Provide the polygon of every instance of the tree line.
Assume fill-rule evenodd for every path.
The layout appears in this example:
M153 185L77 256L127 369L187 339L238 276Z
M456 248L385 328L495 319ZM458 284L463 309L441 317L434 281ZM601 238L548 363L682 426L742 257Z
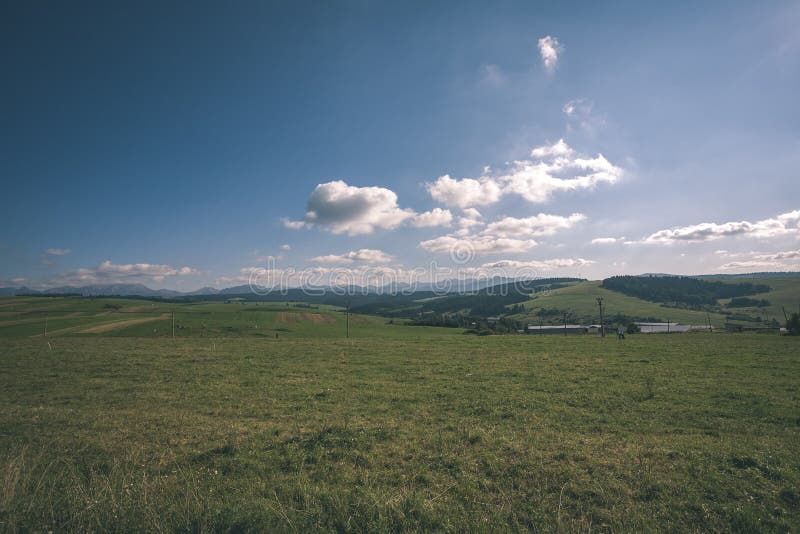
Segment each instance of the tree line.
M602 281L602 287L644 300L663 303L679 303L691 305L715 305L719 299L734 298L768 292L770 287L763 284L754 284L749 282L735 283L726 283L718 281L710 281L687 277L613 276Z

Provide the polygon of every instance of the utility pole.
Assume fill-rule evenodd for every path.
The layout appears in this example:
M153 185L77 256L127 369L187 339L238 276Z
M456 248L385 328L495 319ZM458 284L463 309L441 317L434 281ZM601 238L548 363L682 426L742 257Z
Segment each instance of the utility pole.
M46 315L45 318L44 333L44 337L47 337L47 329L48 323L47 325L48 320Z
M564 334L566 337L567 333L567 312L564 312L563 316L564 326Z
M346 338L349 338L349 312L350 304L348 300L346 307Z
M601 338L604 338L605 334L604 330L603 311L603 297L597 297L596 300L598 304L599 308L600 316L600 326Z

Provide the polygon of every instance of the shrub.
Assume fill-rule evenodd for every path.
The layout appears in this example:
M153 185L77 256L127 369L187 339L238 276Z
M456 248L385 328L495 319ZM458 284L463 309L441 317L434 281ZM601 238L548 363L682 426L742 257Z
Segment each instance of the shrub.
M786 327L789 332L793 335L800 335L800 314L796 313L792 313L787 322Z
M770 305L769 301L765 299L756 299L745 297L736 297L730 300L730 302L725 306L729 308L746 307L766 307Z

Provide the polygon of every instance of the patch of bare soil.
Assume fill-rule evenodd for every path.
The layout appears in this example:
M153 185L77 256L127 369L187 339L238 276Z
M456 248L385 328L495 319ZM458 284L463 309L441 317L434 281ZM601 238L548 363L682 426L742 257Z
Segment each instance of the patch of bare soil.
M313 313L303 312L300 317L304 320L312 322L314 324L332 324L336 322L334 318L329 315L325 315L317 313Z
M78 333L102 333L134 325L163 319L169 317L169 314L161 314L160 316L132 319L112 322L99 325L78 331Z

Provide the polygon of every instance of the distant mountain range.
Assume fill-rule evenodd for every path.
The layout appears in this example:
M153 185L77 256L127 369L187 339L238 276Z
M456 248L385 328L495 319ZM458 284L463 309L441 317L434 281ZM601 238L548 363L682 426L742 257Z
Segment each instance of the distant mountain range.
M655 278L668 277L683 277L703 279L711 278L718 279L734 279L763 278L791 278L800 277L800 272L755 272L753 273L729 274L713 274L691 275L680 275L665 273L645 273L636 276L641 277L651 277Z
M732 274L721 274L699 275L693 277L696 278L736 279L756 278L758 279L763 278L791 278L800 277L800 272L754 272L756 273Z
M184 292L166 289L153 289L141 284L96 284L83 286L62 286L40 290L36 290L25 286L11 287L0 287L0 296L35 295L61 295L100 296L181 297L221 295L244 295L253 293L249 285L243 285L220 289L205 287L189 292ZM418 283L415 287L416 291L432 291L437 290L457 293L475 291L502 284L515 282L516 280L503 277L456 280L447 280L436 284L425 282ZM755 278L790 278L800 277L800 272L759 272L742 274L712 274L691 276L694 278L740 279ZM344 292L348 289L368 293L378 293L399 292L411 288L408 283L394 285L363 287L355 286L350 288L342 287L326 287L320 286L306 288L318 291ZM638 276L666 277L679 276L663 273L646 273ZM294 292L300 288L294 288Z
M32 289L24 286L18 287L0 287L0 296L31 295L61 295L65 294L87 296L127 296L162 297L205 295L213 295L220 292L216 288L206 287L190 292L182 292L165 289L153 289L141 284L98 284L82 286L62 286L39 290Z
M242 295L254 293L248 284L221 289L206 287L187 292L165 289L153 289L141 284L95 284L83 286L62 286L39 290L24 286L14 287L0 287L0 296L35 295L69 295L92 296L129 296L152 297L179 297L209 295ZM457 279L441 281L437 283L421 282L412 287L417 291L429 291L464 292L477 291L496 285L515 282L514 279L503 277L491 277L493 278ZM350 287L308 286L310 290L344 293L348 290L371 293L385 293L398 292L412 288L411 284L401 283L367 287L355 286ZM291 288L295 292L301 288Z

